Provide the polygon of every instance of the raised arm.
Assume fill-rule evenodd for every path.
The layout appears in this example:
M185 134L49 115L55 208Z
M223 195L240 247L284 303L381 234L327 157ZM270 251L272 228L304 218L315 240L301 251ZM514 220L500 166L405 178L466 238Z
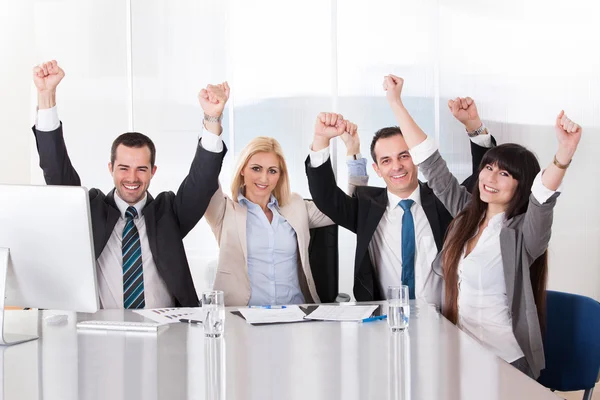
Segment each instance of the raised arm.
M389 75L384 78L383 87L386 92L386 97L395 116L403 136L409 148L412 159L428 181L427 183L452 216L456 216L464 207L470 199L470 194L465 187L460 185L456 178L450 172L446 163L441 156L434 141L427 136L412 118L402 102L401 95L404 80L394 75Z
M56 108L56 91L58 86L65 74L56 61L52 60L34 67L33 72L33 80L37 90L38 106L36 125L32 128L35 138L40 161L46 183L50 185L64 185L77 186L81 185L80 179L70 160L65 144L61 125Z
M582 128L571 120L561 111L555 122L555 130L558 141L558 148L552 162L536 177L533 185L528 207L524 220L523 229L523 239L528 254L534 260L545 252L550 240L553 217L553 209L566 171L577 149L582 133Z
M320 113L317 117L315 124L315 131L310 154L305 163L310 192L315 205L334 222L356 233L357 228L357 221L358 199L346 195L337 185L329 157L329 148L330 140L346 132L347 124L342 115L331 113Z
M344 143L346 148L346 162L348 173L348 187L347 194L353 196L357 186L364 186L368 185L369 177L367 173L366 162L367 160L361 156L360 145L360 138L358 134L358 126L350 121L346 121L347 122L346 130L340 137Z
M179 187L174 204L174 210L178 218L182 235L185 236L203 216L212 198L219 186L218 177L220 173L226 149L220 136L222 132L221 120L225 105L229 97L230 89L228 84L225 82L218 85L208 85L206 89L202 89L199 95L199 101L204 113L204 126L202 138L196 147L196 153L188 174Z

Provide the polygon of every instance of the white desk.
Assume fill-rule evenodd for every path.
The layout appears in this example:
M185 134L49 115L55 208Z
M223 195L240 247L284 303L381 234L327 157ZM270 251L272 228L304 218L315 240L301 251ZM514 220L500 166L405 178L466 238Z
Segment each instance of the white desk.
M94 399L129 400L226 398L239 400L336 399L352 400L375 399L489 399L559 399L554 394L485 350L472 339L426 306L417 306L412 308L409 334L392 335L385 320L368 323L309 322L268 326L250 326L240 317L227 313L224 339L205 339L202 326L176 324L158 334L105 332L76 332L76 320L107 318L142 319L135 313L119 311L102 311L97 315L69 313L69 322L61 326L48 325L42 318L57 312L7 311L7 324L15 332L40 334L40 340L1 349L3 360L1 399L61 399Z

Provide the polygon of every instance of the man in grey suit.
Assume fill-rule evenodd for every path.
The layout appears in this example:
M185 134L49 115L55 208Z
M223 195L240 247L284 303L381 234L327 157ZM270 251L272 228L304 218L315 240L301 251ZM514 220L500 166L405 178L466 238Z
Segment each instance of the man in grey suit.
M176 194L170 191L160 193L154 198L147 190L157 169L155 163L155 146L148 136L135 132L128 132L121 135L113 142L110 161L108 165L115 187L106 195L98 189L91 189L89 193L100 302L102 308L152 308L177 306L194 307L199 305L182 240L202 217L218 185L218 177L226 149L219 153L207 151L202 145L204 138L199 142L188 174L181 184ZM56 89L65 74L54 60L34 67L33 76L38 93L38 112L36 124L33 128L42 169L47 185L81 185L81 181L69 158L63 136L62 127L56 108ZM208 130L218 135L222 133L221 120L223 111L229 95L229 88L226 82L219 85L210 85L200 93L199 100L204 112L204 124Z

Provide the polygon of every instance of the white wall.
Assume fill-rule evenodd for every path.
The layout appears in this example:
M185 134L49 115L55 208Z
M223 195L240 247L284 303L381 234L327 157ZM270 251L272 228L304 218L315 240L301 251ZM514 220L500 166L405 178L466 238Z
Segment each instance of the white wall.
M301 2L222 0L136 0L126 1L39 0L31 2L12 0L2 5L0 16L0 50L9 56L0 64L2 95L0 121L5 128L0 133L0 182L43 182L29 131L35 99L30 78L33 64L56 57L68 73L58 92L59 110L71 156L85 184L109 191L112 182L106 168L111 140L130 128L149 134L156 141L158 171L150 191L176 190L189 165L203 115L195 97L205 84L228 80L234 90L225 117L225 141L229 148L221 177L222 186L228 188L235 157L251 138L260 134L278 138L286 153L293 190L309 197L303 163L311 138L314 118L320 110L338 111L359 124L365 157L374 131L395 123L380 88L383 75L392 72L406 77L407 105L419 124L437 139L454 172L462 178L468 176L470 166L469 145L464 133L446 109L447 98L470 95L477 100L482 116L500 143L512 141L524 144L537 153L543 166L549 162L557 146L551 124L561 107L585 127L581 147L567 175L564 190L557 207L550 252L550 288L584 294L600 300L600 211L591 199L600 194L600 181L593 176L596 166L594 151L600 144L600 7L585 0L557 1L426 0L417 2L312 0ZM184 241L198 288L207 287L206 266L219 255L216 243L204 220ZM342 229L340 241L340 290L352 293L355 236ZM343 145L337 148L338 185L346 187ZM370 170L374 185L383 184Z

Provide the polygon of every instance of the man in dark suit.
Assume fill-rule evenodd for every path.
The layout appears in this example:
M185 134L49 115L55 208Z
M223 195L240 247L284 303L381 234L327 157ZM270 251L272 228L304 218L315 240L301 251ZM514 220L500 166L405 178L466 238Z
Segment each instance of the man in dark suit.
M163 191L155 198L148 193L148 188L157 168L155 164L155 146L147 136L136 132L129 132L121 135L113 142L109 167L115 186L107 195L95 188L89 191L94 247L97 260L98 289L102 308L155 308L176 306L195 307L199 305L182 240L202 217L218 185L218 177L226 150L219 153L206 151L200 141L188 175L181 184L177 193ZM38 117L33 130L46 183L52 185L80 185L81 181L69 158L56 108L55 95L57 86L65 75L54 60L34 68L34 82L38 91ZM210 85L201 91L199 99L204 112L205 128L219 136L222 130L220 123L223 110L229 95L229 86L225 83L217 86Z
M355 256L354 294L357 301L385 300L387 287L405 284L409 286L411 298L420 297L420 290L433 260L442 247L446 230L452 219L449 213L425 183L419 182L417 166L413 164L408 148L398 127L383 128L376 133L371 144L371 152L374 162L373 167L378 175L386 181L386 188L357 186L353 197L348 196L337 186L329 157L329 140L347 131L346 122L340 114L322 113L317 118L311 154L306 161L306 171L312 197L318 208L338 224L357 234L357 242ZM485 136L473 141L471 147L474 171L478 171L478 165L488 148L493 145L493 140L481 122L473 102L467 117L467 130L472 137ZM465 183L472 186L476 179L468 178ZM466 112L468 106L460 111ZM484 146L477 145L476 140Z

